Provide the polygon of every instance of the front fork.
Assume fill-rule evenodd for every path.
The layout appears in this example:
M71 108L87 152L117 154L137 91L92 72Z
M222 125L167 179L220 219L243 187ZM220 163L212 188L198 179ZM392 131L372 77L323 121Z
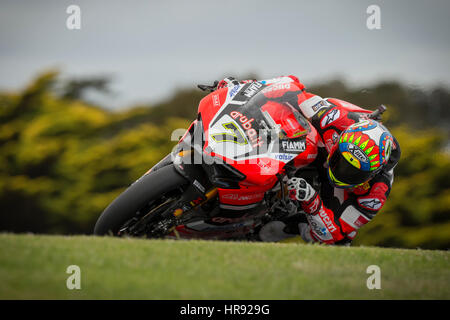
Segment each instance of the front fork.
M192 150L176 151L170 155L171 162L178 173L183 176L186 180L190 182L188 188L183 191L183 195L177 200L174 206L162 214L162 219L154 225L148 231L148 235L155 236L168 234L172 231L179 225L184 223L197 214L199 208L208 202L216 198L219 190L211 184L201 165L192 164L188 161L184 161L193 154Z

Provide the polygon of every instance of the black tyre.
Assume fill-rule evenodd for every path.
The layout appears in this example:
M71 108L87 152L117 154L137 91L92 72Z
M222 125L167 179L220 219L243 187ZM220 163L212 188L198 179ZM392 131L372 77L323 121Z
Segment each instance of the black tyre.
M94 230L94 235L103 235L111 233L115 236L120 229L126 222L134 217L139 210L147 205L151 201L159 198L166 193L179 188L183 185L187 183L187 180L177 173L172 165L168 165L150 173L145 175L130 186L113 201L103 212L97 221Z

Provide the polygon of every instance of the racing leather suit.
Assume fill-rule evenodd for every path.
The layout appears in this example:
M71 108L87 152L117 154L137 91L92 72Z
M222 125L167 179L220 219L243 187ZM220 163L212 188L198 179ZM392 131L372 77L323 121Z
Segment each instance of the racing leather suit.
M373 219L382 208L390 192L394 176L394 169L400 157L400 146L395 138L392 152L388 162L380 172L369 181L352 189L343 189L332 186L326 174L326 160L329 153L337 143L340 133L349 126L360 121L361 113L348 111L342 106L349 103L341 100L330 98L323 99L316 95L306 92L303 85L296 76L291 75L260 81L265 84L289 82L296 82L303 89L302 97L299 101L299 109L317 130L320 136L318 156L312 165L316 168L321 182L321 187L311 200L300 203L306 215L308 229L301 230L301 225L306 225L300 216L286 221L290 233L301 234L304 240L329 244L349 244L355 237L359 229ZM218 87L233 86L239 82L233 78L227 78L219 82ZM251 82L257 80L246 80L239 83Z

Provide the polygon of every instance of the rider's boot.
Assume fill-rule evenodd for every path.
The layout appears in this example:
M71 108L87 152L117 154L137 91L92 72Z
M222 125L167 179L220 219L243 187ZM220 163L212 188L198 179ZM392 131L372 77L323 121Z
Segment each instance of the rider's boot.
M300 235L300 231L299 227L300 223L303 223L307 221L302 214L297 214L281 220L272 221L266 224L260 229L259 233L259 237L261 241L266 242L277 242L286 239L295 237Z

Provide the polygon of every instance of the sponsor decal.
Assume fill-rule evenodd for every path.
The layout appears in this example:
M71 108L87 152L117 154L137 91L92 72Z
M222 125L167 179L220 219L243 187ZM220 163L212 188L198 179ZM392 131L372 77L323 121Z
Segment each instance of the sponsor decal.
M321 123L321 127L324 128L336 120L340 117L340 113L339 109L335 108L333 108L328 112L322 120Z
M218 94L214 94L212 98L213 100L213 105L219 107L220 107L220 101L219 96Z
M289 161L293 159L294 157L294 155L282 153L281 154L277 154L275 155L275 159L283 161Z
M236 94L240 87L239 85L236 85L230 90L229 95L231 97L232 97Z
M257 93L259 89L263 86L263 84L259 82L253 82L249 87L244 90L244 95L248 98L250 98Z
M324 209L322 205L319 209L319 213L318 214L320 217L320 222L316 220L315 222L315 218L318 215L306 215L308 221L314 233L321 237L322 240L329 240L333 238L331 234L331 232L333 232L337 230L333 223L331 219L327 214ZM325 227L322 225L325 224Z
M235 200L243 200L241 201L249 200L253 200L261 198L263 195L263 193L257 193L245 195L241 195L236 193L230 193L222 196L220 197L224 199Z
M326 240L326 237L331 238L331 235L328 235L328 233L326 227L321 226L318 222L314 220L313 216L309 215L306 215L308 221L310 226L311 226L313 232L323 239Z
M289 83L282 83L280 84L272 85L262 90L263 93L267 93L270 92L277 90L289 90L291 88L291 84Z
M297 138L302 136L307 135L308 131L306 130L297 129L297 131L292 134L293 139L294 138Z
M299 141L295 141L285 140L281 142L281 146L284 151L293 152L302 152L306 150L306 142L303 140Z
M317 114L318 118L320 118L326 111L326 109L324 109L320 110Z
M325 224L327 228L330 232L333 232L337 230L333 223L333 222L329 216L327 214L323 208L323 206L320 208L319 215L322 219L322 220Z
M311 107L314 112L316 112L323 107L327 107L329 105L323 100L315 104Z
M382 204L382 202L377 198L360 198L362 199L358 199L358 203L363 207L370 210L377 210L381 208Z
M214 217L210 220L213 222L218 223L231 223L235 220L236 220L238 219L234 219L225 217Z
M249 119L238 111L232 111L231 113L230 111L230 116L234 119L239 120L239 121L246 132L246 134L252 144L252 147L261 147L261 146L263 142L258 136L257 131L253 128L252 127L252 123L254 120L254 118Z
M366 154L359 148L353 144L348 143L348 149L352 155L356 157L359 161L364 162L368 162L369 160Z

